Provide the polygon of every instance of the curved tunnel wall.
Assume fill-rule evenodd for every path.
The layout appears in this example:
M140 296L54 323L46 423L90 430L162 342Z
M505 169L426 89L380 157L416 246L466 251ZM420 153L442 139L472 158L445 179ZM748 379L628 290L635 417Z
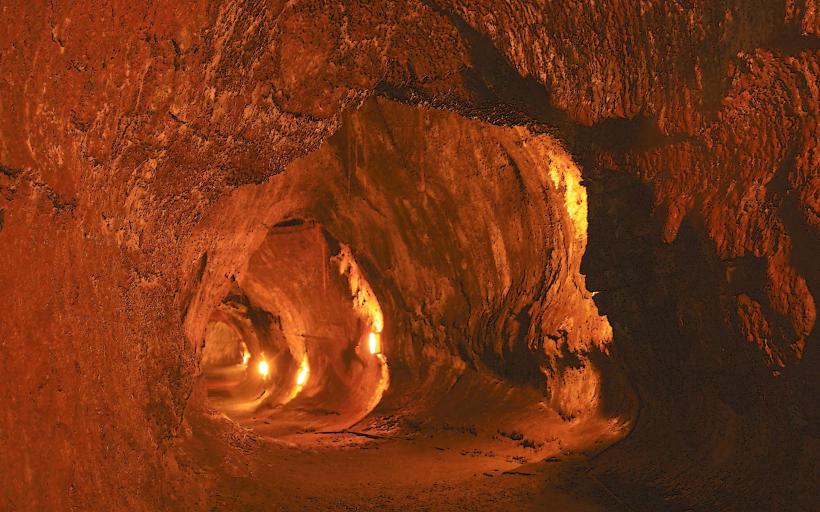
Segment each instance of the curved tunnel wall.
M356 263L340 244L326 235L321 226L298 219L290 219L271 228L262 245L248 255L247 270L232 281L230 292L211 314L208 325L227 320L241 337L248 338L246 361L212 369L204 368L211 403L240 423L268 436L280 432L343 428L363 418L378 401L389 383L389 373L378 343L383 321L378 303L358 271ZM234 382L230 390L224 390L225 372L231 373ZM206 334L204 353L209 348Z
M628 414L629 391L616 377L607 382L612 389L602 390L601 366L616 374L607 354L612 332L605 318L598 315L579 268L586 242L586 198L578 169L554 139L522 129L493 127L448 113L419 109L385 101L371 101L345 119L341 128L322 148L298 161L254 194L255 204L240 189L231 205L251 214L282 203L278 195L298 198L290 208L278 210L279 219L311 218L352 249L384 308L383 350L390 361L393 384L385 399L403 414L424 414L424 408L446 399L446 392L466 370L486 373L511 384L529 386L548 396L551 407L566 419L601 414L605 398L611 415ZM251 264L235 278L241 284L252 276L265 276L272 282L292 277L285 271L257 272ZM292 305L296 311L311 310L310 298L320 290L302 290L306 301ZM202 287L217 286L225 278L215 274L216 284L205 280ZM257 291L266 287L251 277L250 283ZM213 218L230 219L231 215L216 211ZM302 264L312 265L318 259L312 254Z
M200 304L222 301L225 290L208 290L194 300L188 293L202 278L240 267L245 254L262 242L266 223L299 206L299 198L283 194L281 203L250 219L239 209L224 208L230 190L241 184L263 181L320 144L338 127L338 114L374 91L411 102L430 103L500 123L537 123L552 127L579 163L590 186L590 263L585 272L615 330L614 359L624 364L644 403L638 425L648 425L599 460L614 476L648 468L638 480L657 484L689 503L723 506L712 497L722 493L729 502L786 507L798 501L817 503L811 476L816 472L818 364L814 301L817 291L817 97L816 6L814 2L761 2L597 4L568 9L560 3L533 10L521 2L475 8L458 2L408 3L401 9L372 12L362 6L337 4L323 13L309 3L274 5L220 3L181 8L175 3L118 3L99 10L95 4L18 2L6 5L3 62L0 158L1 287L18 293L0 295L5 352L0 393L7 407L1 435L9 453L1 501L62 509L79 506L154 510L170 492L155 485L157 474L174 474L173 439L185 431L184 412L197 405L197 390L189 401L197 359L188 339L201 340L206 320L196 314ZM700 359L713 369L706 384L690 381L687 389L708 390L706 403L695 392L682 409L676 383L697 376ZM222 231L200 221L213 207L229 216ZM656 279L640 286L622 286L628 269ZM688 275L709 277L697 282L667 273L670 258ZM700 252L672 245L680 232L686 242L701 240ZM670 439L686 456L662 457ZM726 451L722 432L742 426ZM225 251L202 258L215 239ZM110 475L129 474L111 486Z

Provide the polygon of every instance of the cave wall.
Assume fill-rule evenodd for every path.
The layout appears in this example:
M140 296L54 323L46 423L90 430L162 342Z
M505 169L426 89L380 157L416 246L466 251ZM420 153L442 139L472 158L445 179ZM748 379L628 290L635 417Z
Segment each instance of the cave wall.
M190 295L202 276L242 266L235 255L264 235L264 226L237 213L231 228L203 229L203 216L237 186L266 179L316 147L339 127L342 113L375 92L402 101L444 107L494 123L530 123L530 129L551 131L566 145L590 183L590 240L584 272L615 332L614 347L645 403L636 430L625 445L648 460L661 449L652 432L669 428L669 418L695 417L671 438L681 446L697 438L696 456L723 457L707 471L676 471L682 460L662 458L647 470L692 503L717 494L755 500L765 479L777 481L786 505L815 495L818 411L818 361L814 295L817 289L818 189L817 2L623 2L492 3L398 2L369 6L203 1L182 7L172 2L19 2L2 6L0 101L0 300L4 374L0 394L4 408L0 435L8 463L1 473L3 507L154 509L172 494L154 478L158 471L175 472L170 446L180 424L198 365L194 342L205 327L187 320L187 312L208 300ZM683 380L709 398L686 403L675 384ZM215 239L226 250L200 265ZM270 221L289 208L282 203L266 213ZM714 478L740 469L733 479Z
M453 113L410 107L384 100L369 101L344 118L340 129L316 151L298 160L266 184L241 188L211 209L192 239L220 240L211 233L236 231L238 216L277 232L280 223L309 221L327 237L349 245L384 310L383 349L391 367L391 388L386 398L419 411L425 403L442 401L466 368L482 370L514 384L532 386L548 396L554 409L566 418L597 415L605 405L598 362L607 365L611 331L606 319L600 316L579 270L586 242L586 196L580 184L580 172L554 138L519 128L504 128L466 120ZM273 233L268 242L240 229L231 236L245 235L246 250L238 254L235 243L211 243L207 250L209 264L194 291L186 319L189 332L198 332L230 285L227 275L243 286L265 279L272 285L313 269L318 257L308 255L303 265L290 271L278 264L254 269L237 256L254 254L277 239ZM312 293L306 290L299 296L291 294L298 312L309 310ZM630 392L617 382L609 395L623 400ZM323 271L337 274L339 270L327 260ZM624 412L621 403L610 411L611 415ZM223 262L231 266L214 272Z
M316 217L334 236L352 245L375 288L382 291L388 310L385 349L395 369L401 365L416 373L410 380L416 384L432 378L425 370L431 366L486 368L506 380L550 391L557 409L567 416L597 410L599 381L595 369L585 373L591 352L605 353L612 338L608 323L597 312L579 270L585 242L585 197L572 196L569 206L582 211L573 222L564 197L580 180L577 169L558 143L546 136L464 120L455 114L424 110L383 101L367 103L354 113L345 116L340 130L315 152L293 163L279 179L293 181L293 189L311 190L304 203L294 214Z

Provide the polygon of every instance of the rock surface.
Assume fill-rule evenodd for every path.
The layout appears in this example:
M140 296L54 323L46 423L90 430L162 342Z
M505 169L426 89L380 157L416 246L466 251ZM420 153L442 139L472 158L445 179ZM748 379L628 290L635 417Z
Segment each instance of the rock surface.
M609 417L632 423L630 435L588 462L597 481L633 510L808 510L819 501L820 371L816 319L820 217L818 6L817 1L641 2L398 1L388 2L125 2L9 2L0 9L0 214L0 405L0 508L14 510L150 510L210 506L215 475L179 464L208 407L197 376L206 321L274 224L292 215L308 215L353 248L385 308L387 357L395 360L395 384L383 405L401 412L413 396L434 400L462 368L481 376L474 389L468 377L463 397L479 395L489 379L543 393L553 414L602 436ZM536 423L515 398L511 422ZM586 437L555 427L568 442ZM585 223L574 208L586 194ZM214 433L215 453L230 445Z

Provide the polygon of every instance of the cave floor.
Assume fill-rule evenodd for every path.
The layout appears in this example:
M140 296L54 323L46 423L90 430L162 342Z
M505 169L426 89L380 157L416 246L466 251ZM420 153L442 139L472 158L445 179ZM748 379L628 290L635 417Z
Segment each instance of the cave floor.
M185 492L176 491L180 506L214 511L257 510L305 511L320 510L398 510L463 511L467 510L614 511L629 510L620 499L590 473L592 453L521 448L520 443L501 435L487 435L456 428L434 429L419 428L411 434L384 436L358 431L335 433L308 432L276 439L246 430L237 430L216 415L188 423L189 436L176 447L174 463Z

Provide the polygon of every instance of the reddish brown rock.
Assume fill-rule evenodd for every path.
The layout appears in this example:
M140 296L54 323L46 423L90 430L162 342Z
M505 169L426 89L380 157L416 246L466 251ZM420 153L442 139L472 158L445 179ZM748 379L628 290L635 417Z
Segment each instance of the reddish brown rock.
M598 509L799 510L817 502L820 371L816 322L820 217L818 2L408 2L300 2L10 2L0 8L0 220L0 405L0 510L128 510L362 506L480 508L561 505ZM312 221L350 248L385 312L384 351L391 369L391 388L360 426L385 435L448 440L433 461L386 441L384 460L366 453L351 470L342 450L320 444L327 465L227 422L211 411L199 367L205 328L275 224L296 215ZM547 473L512 466L558 456L566 468L580 451L590 454L581 478L569 468ZM532 480L482 477L506 461L516 476L539 475ZM442 468L444 487L433 485L430 468ZM521 444L495 431L523 431ZM395 471L372 471L388 459Z

